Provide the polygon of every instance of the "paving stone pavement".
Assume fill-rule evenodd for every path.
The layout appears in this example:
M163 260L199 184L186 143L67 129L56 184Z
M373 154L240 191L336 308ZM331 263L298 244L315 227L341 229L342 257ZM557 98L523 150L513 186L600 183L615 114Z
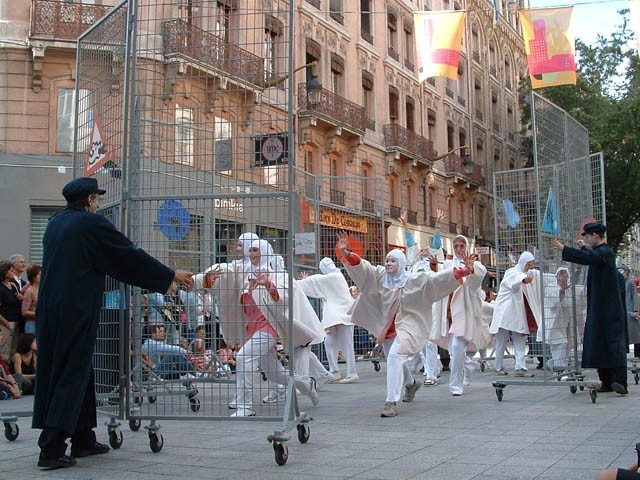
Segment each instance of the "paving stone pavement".
M130 431L125 420L122 427L124 442L121 448L100 456L79 459L76 468L44 472L36 467L38 431L30 429L30 417L19 417L20 434L14 442L0 439L0 479L12 480L55 479L99 480L116 479L152 480L191 478L195 479L274 480L307 479L410 480L591 480L599 469L625 467L636 462L635 444L640 441L640 388L629 374L630 392L625 398L614 393L598 394L596 404L592 403L587 389L574 394L561 382L543 382L539 375L528 385L508 385L503 391L503 400L499 402L490 381L497 378L491 372L477 373L462 397L451 397L448 392L448 372L444 374L438 386L420 388L413 403L400 403L398 417L380 418L385 396L385 365L376 373L369 362L358 362L360 382L352 384L328 384L320 391L320 406L312 407L308 397L300 398L300 407L312 416L309 442L304 444L298 442L295 426L287 443L289 458L285 466L275 464L274 450L265 439L282 425L282 421L267 421L256 417L246 420L204 418L185 412L185 420L158 420L165 445L160 453L151 453L147 430ZM29 411L32 399L0 401L0 412ZM98 440L107 442L106 417L99 415ZM514 380L510 375L498 380Z

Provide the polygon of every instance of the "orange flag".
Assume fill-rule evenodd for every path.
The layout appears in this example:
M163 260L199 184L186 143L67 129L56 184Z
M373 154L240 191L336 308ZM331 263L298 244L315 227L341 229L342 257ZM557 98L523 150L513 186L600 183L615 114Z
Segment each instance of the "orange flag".
M571 30L571 19L573 7L564 7L562 8L534 9L519 10L519 13L529 68L529 71L533 89L557 85L576 84L575 45L575 40Z
M465 16L465 12L455 11L439 11L435 12L414 12L415 33L418 70L418 78L420 82L430 77L443 76L456 80L458 75L458 69Z
M640 0L632 0L629 2L630 12L630 25L635 35L636 48L638 53L640 54Z

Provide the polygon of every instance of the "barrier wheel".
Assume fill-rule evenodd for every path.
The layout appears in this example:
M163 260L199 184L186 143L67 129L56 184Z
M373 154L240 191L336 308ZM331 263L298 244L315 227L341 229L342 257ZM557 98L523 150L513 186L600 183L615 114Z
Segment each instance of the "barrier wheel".
M597 403L596 402L597 396L597 392L595 389L591 389L590 392L590 397L593 404Z
M141 427L141 421L138 419L130 419L129 422L129 426L130 430L135 432L139 430Z
M634 380L636 385L638 385L638 384L640 380L640 375L637 373L635 373L634 376Z
M157 453L161 451L163 447L163 438L162 434L159 435L155 433L151 433L149 434L150 444L150 449L155 453Z
M310 437L310 429L308 425L309 424L298 424L297 427L298 438L299 442L303 444L308 442L308 441Z
M278 465L281 466L285 465L288 459L288 449L286 444L274 442L273 447L275 455L275 460Z
M374 371L378 372L379 370L380 372L381 367L379 363L380 362L376 362L375 364L374 362Z
M109 442L110 446L114 449L118 449L122 446L123 440L123 435L120 429L109 430Z
M14 441L18 438L19 434L19 426L14 422L6 422L4 423L5 431L5 436L8 441Z
M485 372L486 367L483 361L481 364L480 362L480 368L481 372Z
M582 391L584 391L585 388L584 385L580 385L582 386L579 386L579 390Z
M149 396L149 402L151 403L155 403L157 399L157 397L155 396Z
M496 388L495 390L496 390L497 399L501 402L503 398L503 390L500 388Z
M198 397L191 397L193 398L189 398L190 406L191 410L194 412L198 412L200 409L201 405L200 401Z
M576 394L577 390L577 387L575 385L571 385L570 387L570 391L572 394Z

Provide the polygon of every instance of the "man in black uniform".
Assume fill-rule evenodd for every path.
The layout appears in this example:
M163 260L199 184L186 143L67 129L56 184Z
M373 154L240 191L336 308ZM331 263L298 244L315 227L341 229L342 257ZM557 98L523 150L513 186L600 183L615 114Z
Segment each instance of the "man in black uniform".
M94 178L77 178L68 183L62 191L68 206L50 219L43 240L43 263L37 308L37 336L38 348L37 383L34 402L33 428L43 429L38 442L41 450L38 466L50 469L70 467L76 464L75 458L109 452L109 446L97 442L93 428L97 427L94 375L92 364L106 275L122 282L165 293L173 280L188 286L192 283L192 272L174 271L135 246L104 217L96 213L101 195L105 193ZM65 455L69 436L72 444L71 456Z
M606 226L600 223L587 223L582 234L584 240L578 240L579 249L565 246L556 239L552 239L551 247L562 252L562 260L589 266L587 280L587 316L584 332L582 368L597 368L602 385L600 391L614 391L619 394L624 395L628 393L627 388L626 355L628 342L627 337L626 311L624 304L624 292L621 288L621 277L616 268L614 253L605 240Z

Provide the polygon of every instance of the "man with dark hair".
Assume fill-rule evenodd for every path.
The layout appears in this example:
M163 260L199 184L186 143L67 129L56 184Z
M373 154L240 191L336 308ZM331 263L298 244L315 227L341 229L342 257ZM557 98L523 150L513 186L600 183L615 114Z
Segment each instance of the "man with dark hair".
M191 272L175 271L136 247L103 216L96 214L101 197L106 191L99 188L95 178L76 178L64 187L62 193L67 201L67 207L50 219L43 238L43 266L36 313L38 350L37 383L34 403L33 428L43 429L38 443L41 450L38 466L50 469L70 467L76 464L75 457L107 453L110 447L97 442L93 429L97 426L94 376L92 361L99 322L99 313L102 306L106 274L119 281L154 291L166 292L173 280L188 285L192 283ZM71 456L65 455L69 436L72 444Z
M587 223L578 244L580 248L574 248L563 245L557 238L551 241L552 248L562 251L562 260L588 266L587 285L587 316L584 333L582 368L597 368L602 385L599 391L613 391L622 395L627 394L626 352L628 343L624 294L620 275L616 268L614 253L605 240L606 226L600 223Z

